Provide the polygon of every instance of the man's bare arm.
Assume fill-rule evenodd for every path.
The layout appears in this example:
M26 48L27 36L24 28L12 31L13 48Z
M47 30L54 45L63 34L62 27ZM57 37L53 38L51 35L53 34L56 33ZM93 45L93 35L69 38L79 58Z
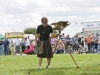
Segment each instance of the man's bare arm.
M37 46L38 34L35 34L35 46Z
M37 42L38 38L38 34L36 32L35 37L35 42Z
M51 38L53 35L53 33L51 33Z

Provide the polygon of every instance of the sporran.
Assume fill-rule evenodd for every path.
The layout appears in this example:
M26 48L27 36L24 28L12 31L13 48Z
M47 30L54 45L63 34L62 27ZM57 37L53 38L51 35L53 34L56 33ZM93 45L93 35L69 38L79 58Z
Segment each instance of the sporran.
M37 45L34 50L34 53L38 54L42 54L43 52L43 45L44 41L40 41L40 39L38 39L37 44ZM46 28L45 28L41 36L42 37L45 32Z
M34 50L34 53L38 54L42 54L43 52L43 41L39 41L38 40L37 45Z

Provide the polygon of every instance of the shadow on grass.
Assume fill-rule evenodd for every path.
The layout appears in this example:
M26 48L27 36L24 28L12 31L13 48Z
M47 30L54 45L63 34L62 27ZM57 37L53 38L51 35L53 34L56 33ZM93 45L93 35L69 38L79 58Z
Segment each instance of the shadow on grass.
M15 72L19 72L19 71L24 74L27 75L66 75L66 71L72 69L76 68L74 67L69 67L65 68L61 67L62 68L52 68L48 69L42 68L43 69L32 68L26 69L22 69L18 71L19 70L15 70Z

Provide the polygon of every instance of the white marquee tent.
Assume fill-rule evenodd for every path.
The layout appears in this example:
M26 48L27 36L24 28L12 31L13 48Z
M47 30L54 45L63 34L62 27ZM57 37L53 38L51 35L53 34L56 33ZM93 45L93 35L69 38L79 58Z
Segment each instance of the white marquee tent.
M24 38L28 36L29 36L31 40L34 40L35 39L35 35L31 34L24 34Z

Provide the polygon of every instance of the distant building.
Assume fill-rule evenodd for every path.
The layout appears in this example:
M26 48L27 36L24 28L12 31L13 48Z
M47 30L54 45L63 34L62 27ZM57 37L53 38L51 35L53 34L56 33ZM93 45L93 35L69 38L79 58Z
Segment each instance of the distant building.
M93 34L94 34L94 35L98 33L100 37L100 21L94 21L92 22L84 22L82 23L83 27L83 32L78 33L79 36L87 37L88 33Z

